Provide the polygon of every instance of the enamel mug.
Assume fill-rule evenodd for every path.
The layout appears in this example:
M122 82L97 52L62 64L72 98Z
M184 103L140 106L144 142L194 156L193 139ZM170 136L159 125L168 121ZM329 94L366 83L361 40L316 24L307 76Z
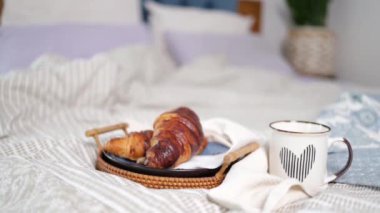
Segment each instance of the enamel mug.
M272 129L272 135L269 142L269 173L284 178L290 178L297 179L305 187L311 189L315 189L335 180L344 174L348 170L351 165L353 155L350 143L347 139L343 138L338 140L329 139L330 127L319 123L304 121L277 121L271 123L270 126ZM348 150L348 159L346 163L340 171L333 175L328 176L327 171L327 165L328 149L332 144L337 142L344 143Z

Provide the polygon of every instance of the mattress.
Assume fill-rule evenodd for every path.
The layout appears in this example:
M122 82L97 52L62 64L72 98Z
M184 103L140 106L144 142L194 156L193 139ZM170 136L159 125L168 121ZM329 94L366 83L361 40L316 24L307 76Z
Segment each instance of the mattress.
M155 117L162 112L180 106L187 106L195 110L203 120L215 117L222 117L236 121L253 130L266 132L268 123L275 120L288 119L315 119L322 107L334 101L342 91L341 86L332 81L301 81L296 78L267 70L229 66L219 61L207 58L176 69L170 57L146 45L135 45L102 53L85 60L71 60L62 56L44 55L35 60L24 72L12 72L0 77L0 109L2 113L0 124L2 134L0 138L0 210L5 211L112 211L144 212L148 211L163 212L224 212L226 209L208 200L206 190L152 190L122 178L95 170L96 148L94 141L84 136L84 131L91 128L121 122L128 122L133 130L150 128ZM278 210L285 212L302 210L347 211L380 211L380 194L376 188L341 185L334 185L314 198L293 203Z

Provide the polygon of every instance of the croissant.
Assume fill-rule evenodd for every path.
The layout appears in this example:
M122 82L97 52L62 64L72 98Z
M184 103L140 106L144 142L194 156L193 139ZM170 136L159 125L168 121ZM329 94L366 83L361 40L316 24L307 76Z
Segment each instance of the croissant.
M176 166L191 159L192 156L201 153L207 145L207 140L205 139L200 121L197 115L191 110L185 107L181 107L175 110L161 114L155 121L153 127L153 131L149 130L140 132L135 132L129 133L125 138L115 138L110 140L105 146L105 151L116 155L122 157L139 162L141 158L145 157L144 163L147 167L156 168L167 168Z
M109 153L125 158L135 161L142 157L144 157L146 152L150 146L148 142L152 139L153 131L149 130L146 131L129 133L126 137L120 138L114 138L112 139L105 145L104 150Z
M154 168L165 168L174 167L189 160L193 155L201 153L207 145L207 141L204 136L200 121L197 115L191 110L185 107L181 107L173 111L164 113L159 116L154 123L153 128L154 126L153 136L150 142L150 147L147 151L145 165Z

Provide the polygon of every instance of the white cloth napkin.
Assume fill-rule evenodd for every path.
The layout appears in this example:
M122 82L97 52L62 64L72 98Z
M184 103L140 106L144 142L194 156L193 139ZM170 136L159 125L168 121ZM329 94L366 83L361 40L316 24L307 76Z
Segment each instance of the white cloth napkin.
M213 137L216 141L220 142L229 147L230 147L228 151L224 153L216 155L201 155L192 157L190 161L179 165L176 169L185 169L204 168L208 168L210 169L219 167L223 163L223 159L225 155L242 147L252 142L264 142L264 136L257 132L254 132L239 124L229 120L221 118L214 118L202 122L202 126L205 131L205 137Z
M205 131L211 130L218 133L227 135L232 143L230 151L235 150L243 146L252 141L260 142L262 147L252 153L236 164L231 168L222 184L219 187L209 190L208 195L209 199L227 208L234 210L238 210L248 212L264 212L274 210L288 203L301 199L307 198L314 195L327 186L325 186L313 191L303 188L298 180L294 179L284 179L268 174L268 158L264 147L265 143L265 137L259 133L251 131L241 125L225 119L212 119L203 123ZM187 166L203 166L206 159L197 159L189 162ZM215 158L213 163L220 165L223 159Z

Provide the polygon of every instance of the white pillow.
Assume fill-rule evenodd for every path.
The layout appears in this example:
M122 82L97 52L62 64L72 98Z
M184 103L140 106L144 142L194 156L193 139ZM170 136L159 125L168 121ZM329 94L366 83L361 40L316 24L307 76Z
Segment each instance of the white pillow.
M5 0L2 22L3 25L18 25L41 24L54 24L71 23L94 24L135 24L140 22L141 9L140 6L140 0Z
M212 10L190 7L167 6L147 0L146 7L150 13L149 19L151 24L155 40L161 47L164 43L164 33L170 31L180 32L203 33L228 34L244 34L249 33L254 20L250 17L246 17L230 12L218 10Z

